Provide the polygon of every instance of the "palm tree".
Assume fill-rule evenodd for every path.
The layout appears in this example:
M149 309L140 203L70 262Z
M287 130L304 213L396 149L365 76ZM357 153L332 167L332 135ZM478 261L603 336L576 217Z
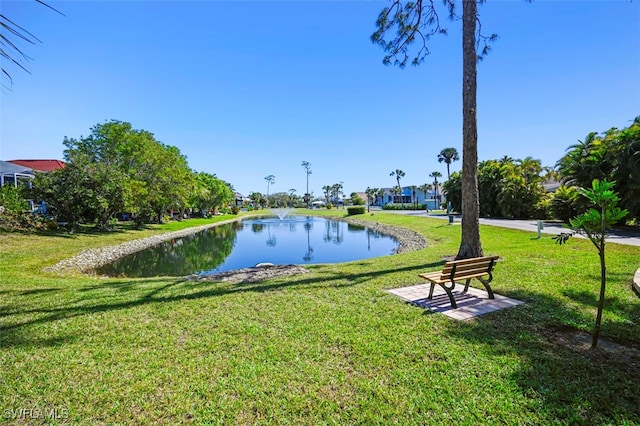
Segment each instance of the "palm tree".
M396 178L398 188L400 188L400 192L402 192L402 188L400 184L400 179L405 176L405 174L402 170L398 169L395 169L397 170L391 172L390 175L391 177L395 176ZM404 210L404 206L403 199L401 199L402 207Z
M330 199L329 199L332 188L330 185L326 185L322 187L322 188L324 192L326 203L330 203Z
M266 195L267 199L267 203L268 203L269 191L269 186L275 183L275 176L273 175L269 175L264 178L267 183L267 191Z
M455 161L459 161L459 155L456 149L452 147L448 148L444 148L438 155L438 162L445 162L447 167L447 171L448 181L450 178L450 164Z
M430 184L426 183L424 184L419 186L418 189L422 191L424 193L425 203L426 206L428 211L428 206L426 202L427 198L427 193L431 191L433 188L434 187Z
M367 196L367 211L370 211L370 206L372 202L373 199L376 195L379 190L379 188L370 188L368 186L365 192Z
M428 176L434 178L434 183L436 199L436 209L440 209L439 202L439 185L438 178L443 176L440 172L434 171Z
M541 164L540 160L533 159L531 156L527 156L524 160L518 160L517 163L520 167L522 171L524 179L527 183L531 183L540 182L542 179L540 175L543 171L543 168Z
M377 199L379 197L381 200L381 207L383 203L384 205L384 196L386 193L386 192L384 188L380 188L375 195Z
M390 191L394 196L393 201L394 199L394 204L397 196L398 198L398 194L402 194L402 190L400 186L395 186L391 188Z
M331 190L334 202L335 205L339 204L340 196L342 192L343 186L343 182L341 182L335 184L331 186Z
M414 207L415 210L417 202L416 197L416 192L417 186L415 185L411 185L410 187L412 191L412 200Z
M307 208L309 208L309 203L311 198L309 192L309 176L312 172L310 167L311 163L307 161L302 161L302 166L305 170L306 174L306 192L304 198L306 205Z

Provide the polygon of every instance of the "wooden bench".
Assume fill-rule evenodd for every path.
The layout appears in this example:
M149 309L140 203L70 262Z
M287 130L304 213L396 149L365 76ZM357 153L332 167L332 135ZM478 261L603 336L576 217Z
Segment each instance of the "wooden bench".
M445 263L443 270L428 273L418 274L422 278L427 280L431 283L428 299L432 299L434 290L435 284L439 284L445 291L449 297L453 308L458 308L452 291L455 287L456 281L465 281L464 294L468 291L469 285L472 279L476 278L483 284L487 291L490 299L494 299L495 297L489 283L493 280L492 270L499 256L487 256L482 257L451 261ZM488 276L488 278L483 277Z

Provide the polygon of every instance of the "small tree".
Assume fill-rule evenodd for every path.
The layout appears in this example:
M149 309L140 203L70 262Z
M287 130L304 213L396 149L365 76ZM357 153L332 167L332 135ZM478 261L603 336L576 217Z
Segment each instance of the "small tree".
M628 214L628 210L623 210L616 206L619 200L618 194L612 190L616 182L612 181L593 179L592 189L581 188L580 192L588 199L591 206L587 211L570 220L568 226L575 231L586 235L598 250L601 269L601 282L595 326L592 338L592 347L597 347L598 338L600 332L606 285L605 238L608 230ZM568 234L562 234L556 238L559 243L566 242Z
M24 212L28 211L28 203L24 197L25 188L21 185L17 187L10 183L0 187L0 229L10 230L19 229L20 227L21 218L28 215Z
M376 195L379 190L379 188L373 188L367 187L366 191L365 192L367 196L367 211L370 211L370 206L376 196Z

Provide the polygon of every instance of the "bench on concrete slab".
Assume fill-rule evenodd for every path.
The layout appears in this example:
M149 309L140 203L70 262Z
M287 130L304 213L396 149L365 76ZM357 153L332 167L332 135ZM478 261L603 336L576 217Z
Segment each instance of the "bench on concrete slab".
M486 256L474 258L450 261L446 262L442 270L433 272L418 274L421 278L429 281L431 283L428 299L432 299L435 285L437 284L441 286L447 294L453 308L457 308L457 304L454 297L453 291L457 282L465 281L463 293L467 292L472 279L477 279L484 285L490 299L494 299L495 297L489 283L493 280L492 271L499 256Z

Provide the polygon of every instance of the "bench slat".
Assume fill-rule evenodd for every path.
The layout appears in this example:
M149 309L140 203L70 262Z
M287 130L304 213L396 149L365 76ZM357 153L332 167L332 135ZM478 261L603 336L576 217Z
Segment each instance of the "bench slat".
M491 266L490 262L482 262L484 263L473 264L469 264L455 267L455 274L462 273L467 271L480 270L487 270ZM453 270L453 267L445 267L442 271L443 275L446 274L451 274Z
M454 274L455 276L462 275L470 273L483 272L481 271L488 272L489 272L489 265L479 265L481 266L477 266L460 269L456 269ZM452 270L447 273L443 273L443 275L451 275Z
M419 276L429 281L434 282L438 284L443 283L447 283L451 281L450 275L446 276L439 275L431 276L424 274L419 274ZM462 281L468 279L481 277L488 274L488 272L482 272L473 274L456 275L454 278L455 281Z
M457 264L458 266L463 265L469 263L474 263L481 262L485 261L488 262L492 260L496 260L500 257L496 256L485 256L483 257L474 258L468 259L456 260L447 262L445 265L452 264Z
M456 261L452 261L445 263L443 270L448 270L450 271L455 264L457 270L462 270L465 268L475 265L484 265L486 266L490 265L492 261L494 262L499 258L496 256L494 257L485 257L472 259L468 259Z

